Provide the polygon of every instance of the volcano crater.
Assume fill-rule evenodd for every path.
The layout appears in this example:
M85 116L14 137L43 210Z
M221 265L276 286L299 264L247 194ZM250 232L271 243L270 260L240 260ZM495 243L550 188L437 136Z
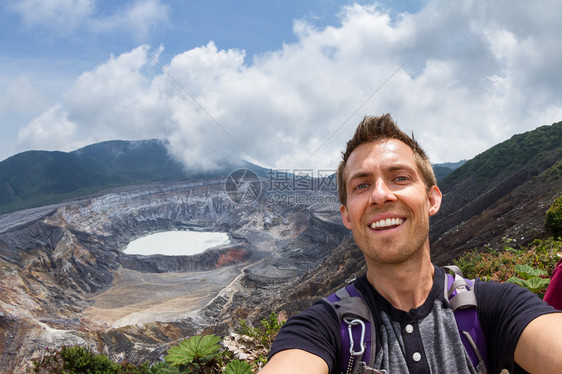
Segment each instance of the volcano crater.
M88 346L113 358L125 357L133 362L155 359L174 341L196 332L225 328L235 323L240 307L248 317L248 307L260 302L254 298L276 297L276 290L291 283L316 266L349 235L341 223L338 204L310 204L288 205L269 203L265 193L257 200L248 204L236 204L224 193L224 180L209 180L202 182L156 184L125 188L78 201L12 213L0 217L0 248L2 300L0 304L0 333L5 339L0 345L0 361L9 368L22 368L30 357L41 355L41 348L75 344ZM134 255L123 253L126 246L135 239L154 233L175 230L186 230L229 233L230 242L190 256Z

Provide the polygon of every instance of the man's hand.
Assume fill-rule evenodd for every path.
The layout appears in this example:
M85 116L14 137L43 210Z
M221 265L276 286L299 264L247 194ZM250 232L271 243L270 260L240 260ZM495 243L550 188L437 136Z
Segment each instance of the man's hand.
M274 355L262 370L260 370L259 374L297 374L301 373L306 374L329 374L329 369L327 364L324 360L317 356L305 351L297 349L288 350L282 351Z
M530 322L524 330L517 344L515 351L515 360L522 368L531 373L544 373L548 374L557 373L562 373L562 313L553 313L540 316Z

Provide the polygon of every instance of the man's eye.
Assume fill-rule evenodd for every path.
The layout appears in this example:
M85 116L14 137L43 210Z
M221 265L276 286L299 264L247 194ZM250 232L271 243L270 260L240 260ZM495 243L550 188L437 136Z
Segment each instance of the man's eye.
M396 177L395 180L396 182L400 182L407 181L409 178L405 176L398 176L400 177Z
M363 183L358 185L354 188L357 190L361 190L364 189L368 187L368 184L367 183Z

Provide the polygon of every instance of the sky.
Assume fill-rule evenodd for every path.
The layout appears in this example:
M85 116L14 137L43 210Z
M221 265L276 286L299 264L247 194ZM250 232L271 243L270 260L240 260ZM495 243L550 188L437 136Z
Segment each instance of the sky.
M416 0L405 1L289 0L279 1L245 0L168 1L158 0L98 1L92 0L0 0L0 161L25 150L71 151L90 144L108 140L137 140L157 138L167 140L170 154L190 168L209 170L221 166L225 161L244 159L273 169L336 169L346 142L363 116L390 113L404 132L413 132L434 163L453 162L471 158L514 135L562 120L562 29L559 24L562 2L551 0L532 1Z

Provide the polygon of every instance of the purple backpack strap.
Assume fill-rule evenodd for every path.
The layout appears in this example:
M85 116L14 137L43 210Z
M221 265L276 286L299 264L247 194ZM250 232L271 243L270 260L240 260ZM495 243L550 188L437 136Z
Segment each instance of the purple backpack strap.
M325 298L335 310L340 321L340 333L342 341L342 351L340 356L341 366L341 373L351 373L355 364L361 361L370 364L371 357L374 360L376 345L376 333L374 329L373 318L361 294L352 283Z
M454 271L455 276L446 273L446 278L445 297L449 302L453 310L462 341L466 351L473 365L477 370L478 373L486 373L488 366L486 340L481 326L478 319L476 298L474 290L475 281L463 278L461 270L452 266L443 268Z
M364 362L372 366L375 358L376 348L376 333L374 320L361 294L352 283L325 298L328 303L334 308L340 321L340 333L342 341L341 364L341 373L347 374L352 372L355 365ZM453 310L463 345L477 373L487 373L488 363L485 337L477 315L477 304L474 290L475 280L464 279L459 268L455 266L445 266L444 268L455 272L455 277L446 273L445 282L445 298L450 304Z

